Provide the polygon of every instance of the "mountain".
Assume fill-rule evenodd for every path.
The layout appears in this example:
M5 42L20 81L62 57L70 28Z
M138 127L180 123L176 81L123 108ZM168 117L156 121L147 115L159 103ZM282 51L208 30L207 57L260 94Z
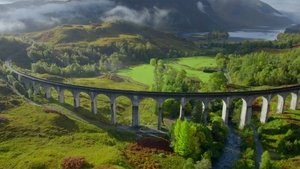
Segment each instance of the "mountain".
M49 28L64 24L84 24L97 23L105 21L124 20L166 31L175 32L194 32L218 30L224 30L264 26L286 26L293 22L267 4L257 0L84 0L24 0L22 1L8 0L6 4L0 3L0 32L9 33L35 31Z
M285 26L291 24L290 20L278 11L274 9L269 5L258 0L185 0L187 1L179 0L150 0L152 1L144 0L119 0L118 4L137 10L149 9L153 15L157 15L157 9L168 11L168 15L166 15L160 25L151 25L163 28L169 31L171 30L183 32L201 31L222 30L245 28L268 26ZM122 13L120 9L119 13ZM113 13L117 15L117 12Z
M215 11L217 15L231 27L239 27L268 26L268 27L272 26L281 26L290 24L291 22L287 17L267 4L259 0L210 0L212 5L213 10Z

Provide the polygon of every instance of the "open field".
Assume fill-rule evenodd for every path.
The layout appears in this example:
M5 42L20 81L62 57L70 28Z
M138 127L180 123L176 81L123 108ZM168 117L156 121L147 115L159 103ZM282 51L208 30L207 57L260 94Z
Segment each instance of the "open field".
M174 68L178 70L184 69L187 73L188 76L198 78L203 82L207 82L209 78L210 74L211 73L205 73L200 69L207 67L216 67L216 63L214 58L212 57L201 56L197 57L190 57L177 59L173 59L165 60L166 63ZM154 74L154 67L148 64L141 64L143 65L134 66L127 69L121 70L117 74L121 76L130 78L137 82L145 84L149 86L151 86L153 82Z

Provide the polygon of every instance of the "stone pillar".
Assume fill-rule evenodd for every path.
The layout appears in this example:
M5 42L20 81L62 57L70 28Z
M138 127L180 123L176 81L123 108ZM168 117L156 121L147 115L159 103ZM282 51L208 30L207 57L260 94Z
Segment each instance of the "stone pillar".
M24 85L24 86L26 89L27 90L31 87L30 82L27 82L29 81L24 79L24 83L23 81Z
M243 101L242 109L241 113L240 122L239 128L242 129L247 125L250 124L251 120L252 112L252 104L251 99L247 98L244 98Z
M96 96L98 96L94 93L91 93L90 97L91 99L91 112L94 112L92 113L97 114L97 100Z
M158 119L158 130L160 130L162 125L163 119L163 101L164 100L161 99L157 100L157 105Z
M116 102L115 98L112 98L110 99L111 103L110 101L111 113L111 121L112 125L115 125L117 123L116 116Z
M74 107L76 108L80 107L80 93L78 92L71 92L73 93Z
M64 90L58 87L57 86L58 99L59 103L63 104L64 102Z
M32 85L33 95L37 95L38 93L38 85L34 82L36 81L32 81Z
M298 101L298 97L297 93L292 93L291 95L292 97L291 98L290 109L292 110L296 110L297 108Z
M186 100L183 96L180 101L180 110L179 119L184 120L184 109L186 104Z
M19 74L17 74L17 80L19 81L23 80L21 78L23 77Z
M263 100L261 112L260 122L264 124L265 123L266 123L268 119L268 115L270 107L270 104L271 96L268 96L268 98L263 97Z
M45 89L45 93L46 91L45 95L46 99L50 99L51 97L51 87L50 86L46 86Z
M132 100L132 127L137 128L138 128L140 124L138 123L140 123L139 110L139 101L137 96L134 96Z
M202 103L203 107L202 107L203 109L202 114L203 112L203 123L206 124L207 124L208 118L208 114L209 114L208 110L209 102L208 100L204 100Z
M222 100L223 105L222 110L222 118L225 124L228 124L229 111L230 103L230 98L226 98L226 100Z
M284 111L285 100L286 96L278 95L278 99L277 108L276 112L280 114L282 114Z

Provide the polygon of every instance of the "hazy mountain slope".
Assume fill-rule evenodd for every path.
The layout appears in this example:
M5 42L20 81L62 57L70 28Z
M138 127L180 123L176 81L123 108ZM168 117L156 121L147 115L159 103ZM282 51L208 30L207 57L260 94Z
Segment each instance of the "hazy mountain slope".
M216 13L219 16L232 27L237 26L243 26L247 27L258 26L275 26L286 25L292 22L282 14L267 4L262 2L259 0L210 0L212 5L213 9Z
M223 29L262 26L281 26L291 24L290 20L283 16L277 11L265 3L258 0L166 0L77 0L61 1L39 0L25 0L16 2L9 4L4 4L0 5L0 32L19 32L36 30L40 30L64 24L79 24L98 23L104 21L109 21L119 19L133 22L139 24L150 26L160 30L185 32L200 31L209 31L219 29Z

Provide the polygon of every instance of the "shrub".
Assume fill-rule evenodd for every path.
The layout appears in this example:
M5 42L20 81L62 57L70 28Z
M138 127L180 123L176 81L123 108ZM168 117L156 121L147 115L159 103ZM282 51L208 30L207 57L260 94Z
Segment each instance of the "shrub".
M195 165L195 169L211 169L212 167L212 163L210 159L208 158L203 158L202 160L197 162Z
M8 119L3 117L0 117L0 124L4 123L8 123Z
M175 152L180 155L184 157L194 157L200 154L201 150L200 149L201 141L197 132L197 126L193 123L189 123L186 119L185 121L177 120L174 129L172 144L173 147Z
M90 165L86 162L85 158L81 157L69 157L65 159L62 162L61 167L64 169L82 169L90 167L88 166Z
M270 155L268 151L266 151L262 154L261 161L259 169L271 169L272 167Z
M188 158L183 167L183 169L195 169L194 162L192 158Z
M147 168L156 169L160 168L160 164L156 160L152 158L154 154L159 154L159 156L164 156L164 154L170 154L169 142L166 140L158 138L151 137L147 137L141 139L136 142L138 143L130 144L124 152L124 154L128 161L130 165L134 166L136 168Z

